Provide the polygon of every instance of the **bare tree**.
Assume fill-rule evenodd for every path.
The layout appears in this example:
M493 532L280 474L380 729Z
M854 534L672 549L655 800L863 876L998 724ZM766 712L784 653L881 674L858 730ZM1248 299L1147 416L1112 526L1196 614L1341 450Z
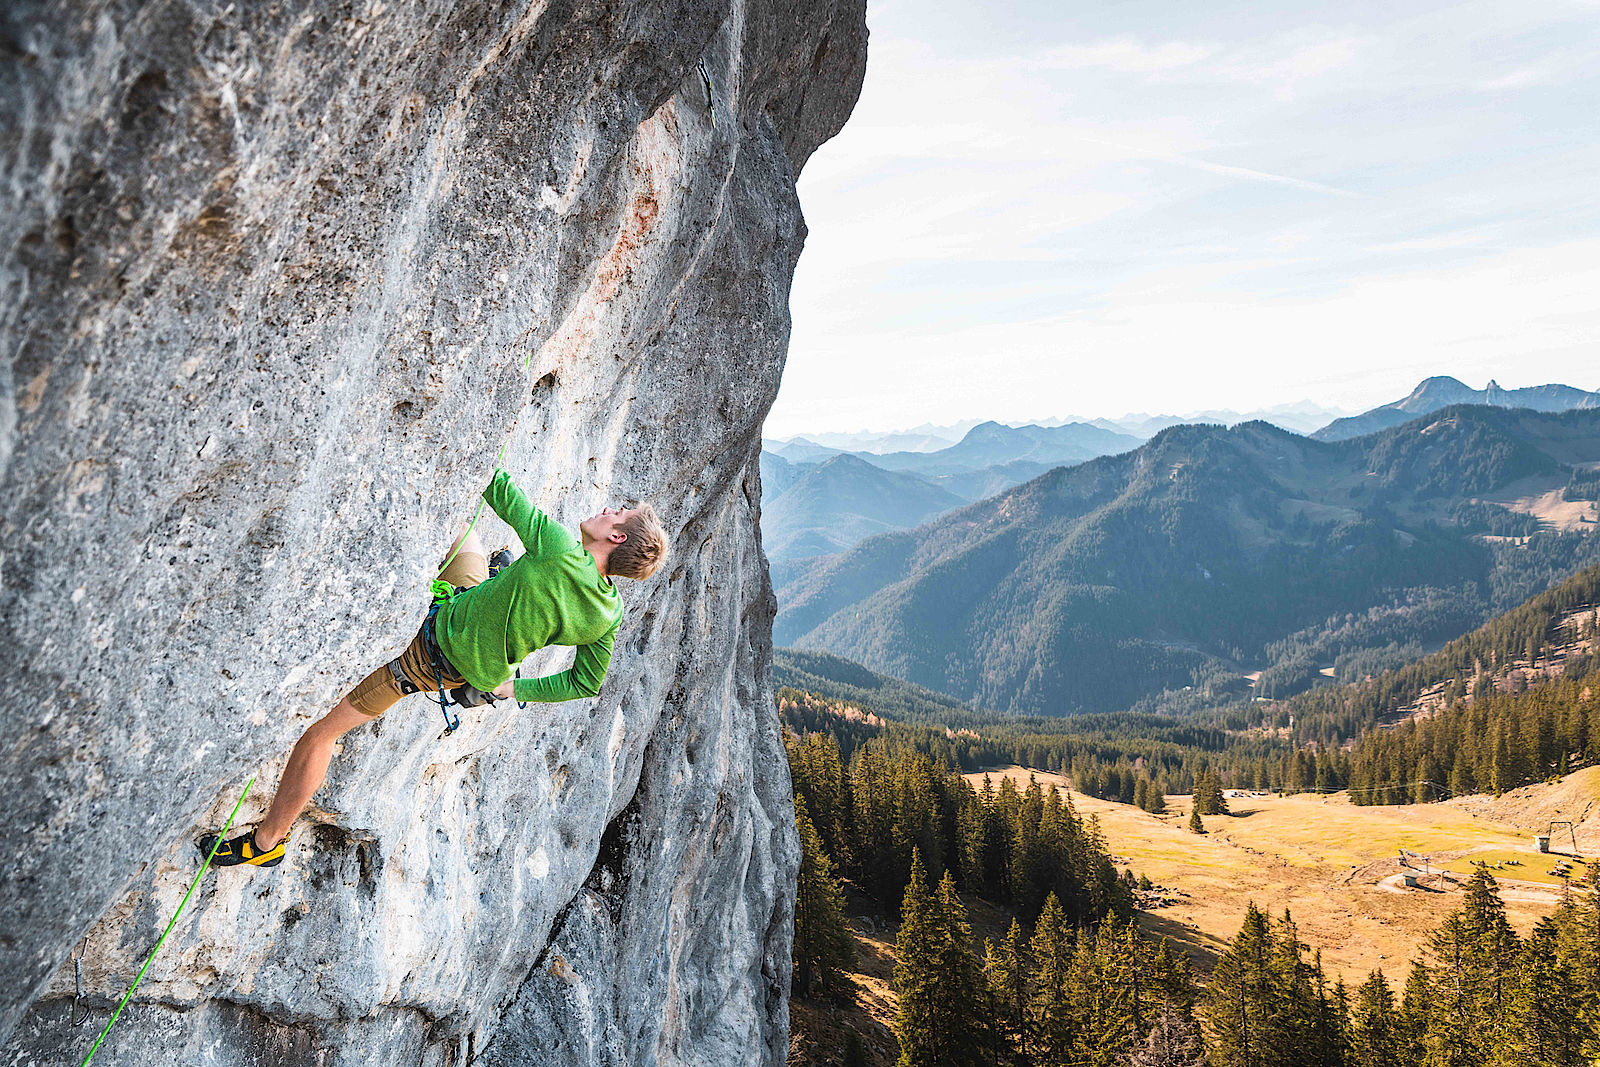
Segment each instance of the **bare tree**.
M1158 1013L1153 1028L1143 1046L1134 1052L1131 1059L1131 1067L1210 1067L1199 1030L1193 1020L1164 1003Z

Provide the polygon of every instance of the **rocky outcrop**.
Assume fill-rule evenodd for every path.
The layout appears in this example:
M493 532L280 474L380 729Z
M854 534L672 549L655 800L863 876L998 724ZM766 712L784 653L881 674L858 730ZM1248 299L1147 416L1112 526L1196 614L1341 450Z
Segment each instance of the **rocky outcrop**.
M0 552L0 641L14 712L0 764L1 1059L9 1065L78 1062L177 904L197 864L192 837L221 821L253 775L242 821L263 810L284 752L308 723L412 636L442 549L471 512L497 456L549 512L568 521L625 498L652 500L675 536L669 567L625 591L627 613L608 681L597 700L483 711L444 740L437 710L414 698L348 738L281 868L210 873L97 1059L124 1064L734 1064L782 1062L786 1045L792 879L797 860L789 785L768 679L772 601L757 530L759 431L785 360L789 278L803 239L794 175L853 105L865 64L864 10L859 0L639 3L112 3L10 3L1 14L5 212L0 217ZM93 1026L70 1027L71 950L87 935L82 967ZM481 524L491 544L511 537L490 515Z

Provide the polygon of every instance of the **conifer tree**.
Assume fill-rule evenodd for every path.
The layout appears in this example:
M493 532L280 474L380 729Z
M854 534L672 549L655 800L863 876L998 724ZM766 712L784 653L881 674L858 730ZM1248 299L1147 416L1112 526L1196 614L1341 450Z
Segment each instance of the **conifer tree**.
M1305 945L1301 942L1290 912L1286 909L1273 938L1269 966L1268 991L1262 1008L1265 1022L1263 1048L1268 1050L1272 1062L1288 1064L1301 1062L1321 1066L1322 1059L1318 1046L1319 1013L1314 990L1314 971L1304 958Z
M902 1050L896 1067L936 1067L946 1062L942 1056L945 1031L937 972L941 949L943 918L939 913L938 896L927 889L926 873L919 850L913 850L909 879L901 906L901 924L897 935L894 983L898 999L895 1032Z
M1167 810L1162 782L1152 780L1148 789L1146 802L1144 806L1147 811L1155 815L1165 814Z
M1139 957L1142 946L1132 925L1122 926L1109 921L1103 922L1094 938L1079 939L1068 980L1070 1012L1075 1021L1074 1052L1070 1060L1074 1067L1120 1067L1143 1036L1149 1014L1149 999L1141 985L1146 976Z
M826 993L836 992L844 986L844 972L853 968L855 962L854 943L847 924L842 889L833 876L831 862L823 850L820 836L808 816L804 798L797 794L795 798L797 828L801 845L801 861L796 887L793 952L795 990L802 996L809 996L814 986Z
M943 1003L947 1026L944 1062L953 1065L973 1065L991 1061L994 1043L992 1029L993 1006L972 941L972 935L966 909L958 896L952 875L946 870L939 884L937 894L943 930L937 962L940 999Z
M1327 984L1319 949L1312 967L1313 998L1309 1005L1313 1012L1308 1061L1316 1067L1346 1067L1349 1047L1349 1011L1348 994L1341 977L1330 990Z
M1424 1057L1427 1036L1431 1028L1433 991L1431 972L1421 962L1414 962L1406 983L1397 1016L1397 1048L1406 1059L1416 1063Z
M1557 927L1550 918L1540 920L1524 948L1524 956L1511 1006L1513 1016L1507 1061L1553 1067L1579 1067L1589 1061L1584 1054L1586 1031L1583 1018L1583 993L1581 986L1560 956Z
M1350 1067L1386 1067L1396 1061L1397 1045L1397 1022L1392 992L1381 971L1374 971L1358 990L1351 1027L1351 1050Z
M1061 906L1052 892L1045 901L1036 924L1030 947L1034 967L1032 985L1032 1024L1035 1058L1040 1067L1062 1067L1070 1063L1075 1026L1069 999L1068 982L1073 952L1072 933L1066 926Z
M1031 966L1020 923L1014 918L1005 939L998 946L986 942L985 969L991 995L996 1005L996 1021L1003 1045L1012 1051L1008 1061L1018 1065L1026 1063L1031 1044L1029 1005L1029 979Z
M902 921L897 940L894 981L899 1003L895 1030L902 1050L896 1067L967 1067L993 1058L987 1022L990 1005L972 947L965 909L956 895L952 876L946 871L937 889L930 892L919 848L913 848L910 875L902 905Z
M1269 1032L1267 1015L1271 989L1269 978L1269 959L1273 949L1273 941L1267 917L1252 903L1248 906L1241 931L1218 958L1205 994L1206 1019L1211 1038L1211 1056L1215 1067L1277 1067L1276 1061L1268 1058L1274 1050L1274 1035Z
M1510 1015L1507 1002L1520 947L1505 917L1496 882L1481 866L1467 882L1462 906L1445 919L1430 937L1433 985L1431 1018L1425 1042L1428 1058L1448 1067L1468 1067L1489 1062L1487 1051L1509 1047Z
M1184 953L1173 949L1168 938L1162 937L1151 963L1151 980L1148 987L1155 998L1165 1005L1192 1020L1195 1001L1195 993L1192 966L1188 956Z
M1191 813L1187 828L1192 832L1198 834L1203 834L1206 832L1198 806L1191 809Z

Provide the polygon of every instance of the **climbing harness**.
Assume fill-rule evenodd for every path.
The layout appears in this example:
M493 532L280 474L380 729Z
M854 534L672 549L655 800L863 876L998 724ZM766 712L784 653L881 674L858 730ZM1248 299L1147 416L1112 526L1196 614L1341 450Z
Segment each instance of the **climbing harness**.
M706 93L708 113L712 129L716 128L713 87L703 59L697 61L697 69L702 79Z
M199 882L209 868L217 848L221 844L238 813L255 779L252 774L206 858L158 941L140 969L137 975L79 1067L86 1067L133 995L149 966L161 948L182 913Z
M89 1012L85 1008L80 1019L79 1014L80 1007L83 996L82 975L82 960L87 948L88 935L86 935L80 947L77 955L73 956L75 991L69 1016L71 1025L80 1027L89 1017Z
M435 634L435 621L439 608L444 601L437 600L430 606L423 628L424 643L434 672L437 691L437 702L441 709L446 725L444 736L451 734L461 726L459 716L451 713L443 681L442 652L439 648Z

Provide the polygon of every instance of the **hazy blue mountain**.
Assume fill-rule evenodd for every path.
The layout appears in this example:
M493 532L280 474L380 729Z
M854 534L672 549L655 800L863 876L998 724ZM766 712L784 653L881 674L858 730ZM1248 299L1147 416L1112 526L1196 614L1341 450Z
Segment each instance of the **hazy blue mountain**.
M762 520L763 544L770 559L786 559L837 553L875 534L909 528L965 503L963 499L916 476L880 469L853 455L842 454L806 469L763 505Z
M1115 420L1107 419L1092 420L1094 425L1147 439L1174 425L1195 424L1215 424L1231 426L1250 421L1263 421L1295 433L1309 434L1344 413L1309 401L1297 401L1249 411L1237 411L1229 409L1211 409L1180 415L1152 415L1144 413L1131 413Z
M843 454L844 450L820 444L803 437L795 437L786 442L780 443L763 442L763 449L792 463L815 463L836 455Z
M957 444L935 452L899 452L862 457L885 469L932 475L972 472L1021 460L1052 466L1080 462L1101 455L1129 451L1142 443L1139 438L1084 423L1071 423L1053 427L1030 425L1014 427L991 421L974 426Z
M1334 420L1311 435L1320 441L1346 440L1400 425L1414 418L1457 404L1473 404L1504 408L1526 408L1546 413L1600 407L1600 393L1588 392L1570 386L1554 384L1505 390L1492 379L1484 390L1475 390L1451 376L1436 376L1424 380L1404 399L1354 416Z
M764 502L773 500L807 472L814 467L814 464L797 464L765 449L759 454L759 459L763 498Z
M838 556L788 568L780 576L776 643L836 653L888 674L1000 710L1050 714L1117 709L1149 696L1262 664L1268 648L1315 646L1316 631L1397 603L1419 618L1474 624L1600 556L1600 537L1537 532L1539 521L1480 501L1507 484L1567 486L1573 465L1600 462L1600 409L1551 414L1455 406L1394 429L1350 441L1319 442L1264 424L1172 427L1135 451L1054 470L992 498L951 512L916 529L872 537ZM1392 620L1374 617L1373 628L1393 640Z
M909 431L881 432L861 431L852 433L838 432L810 433L792 440L802 440L810 444L843 451L878 454L895 451L924 452L946 448L960 440L960 432L944 435L927 432ZM764 446L770 450L781 449L789 442L764 442Z
M1052 467L1138 446L1135 438L1079 423L1053 427L1008 427L991 421L971 428L957 444L929 453L902 451L881 456L863 452L843 453L809 438L798 437L782 443L766 441L762 455L764 544L772 561L797 559L843 551L870 535L917 525L935 515L1032 479ZM875 479L867 468L888 476Z

